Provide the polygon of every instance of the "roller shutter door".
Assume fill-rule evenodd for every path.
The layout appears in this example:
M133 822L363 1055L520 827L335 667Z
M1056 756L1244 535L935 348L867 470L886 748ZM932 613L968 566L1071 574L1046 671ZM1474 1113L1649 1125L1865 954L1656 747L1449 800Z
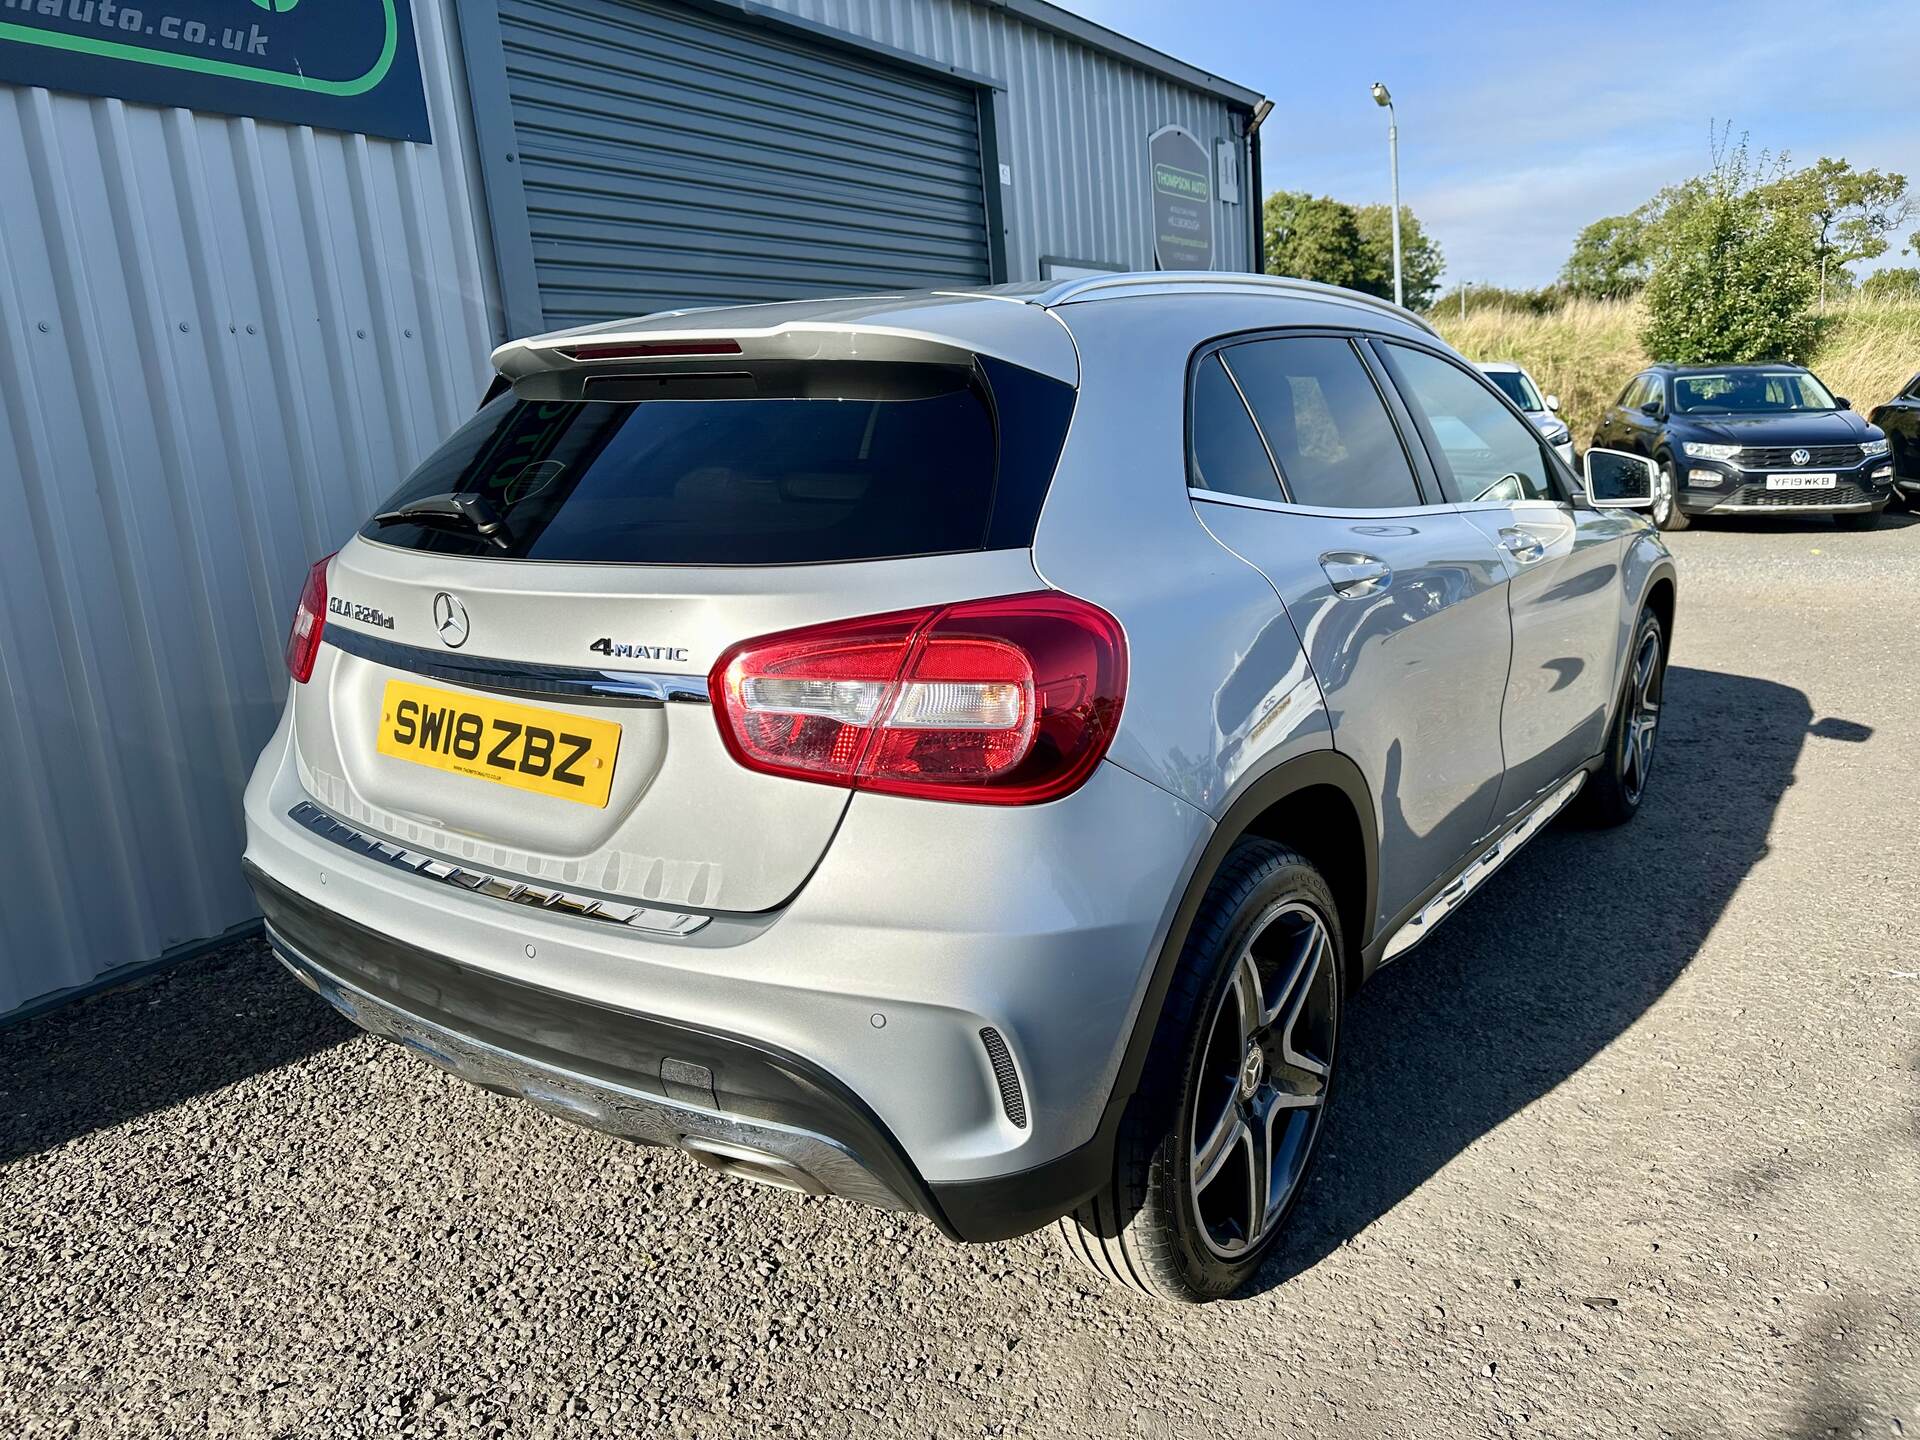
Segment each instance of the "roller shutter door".
M977 92L824 43L682 5L622 0L500 0L501 36L539 294L548 326L560 327L686 306L982 282L990 279Z

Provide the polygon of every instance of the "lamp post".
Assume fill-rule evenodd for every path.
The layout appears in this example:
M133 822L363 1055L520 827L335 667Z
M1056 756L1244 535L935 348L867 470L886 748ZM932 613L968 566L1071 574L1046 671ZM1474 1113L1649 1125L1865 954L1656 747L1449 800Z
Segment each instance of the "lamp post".
M1389 113L1389 138L1391 185L1391 215L1395 304L1404 304L1400 210L1397 149L1397 119L1390 93L1383 82L1374 82L1371 88L1372 97L1377 105L1387 109Z

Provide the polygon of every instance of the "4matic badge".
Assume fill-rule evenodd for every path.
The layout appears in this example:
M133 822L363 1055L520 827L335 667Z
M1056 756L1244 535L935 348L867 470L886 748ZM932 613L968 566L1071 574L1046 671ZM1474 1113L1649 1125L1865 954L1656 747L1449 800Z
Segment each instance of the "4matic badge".
M614 642L609 638L600 638L590 644L589 649L609 658L660 660L686 662L690 656L686 647L655 646Z

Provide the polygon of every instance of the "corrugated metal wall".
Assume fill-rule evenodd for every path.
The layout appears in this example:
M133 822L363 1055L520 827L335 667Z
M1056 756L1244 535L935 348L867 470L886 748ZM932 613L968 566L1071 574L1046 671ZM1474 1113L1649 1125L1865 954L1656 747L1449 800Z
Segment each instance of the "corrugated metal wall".
M501 0L501 30L537 283L546 325L564 327L690 305L783 300L806 295L987 282L990 273L976 89L923 71L875 62L807 38L668 0Z
M999 136L1000 160L1011 168L1011 186L1002 189L1008 222L1008 275L1013 280L1041 278L1041 257L1056 257L1143 270L1154 269L1146 145L1149 136L1165 124L1185 126L1212 154L1216 140L1231 140L1241 152L1240 193L1250 193L1240 128L1223 101L1032 25L994 6L967 0L767 0L768 7L991 78L1005 87L1006 131ZM1216 269L1253 269L1251 223L1244 204L1216 203Z
M0 85L0 875L0 1011L245 922L255 911L238 871L241 786L277 715L286 684L280 656L288 615L309 561L340 544L393 481L473 407L486 379L492 263L480 223L449 0L416 0L415 13L434 136L431 147Z

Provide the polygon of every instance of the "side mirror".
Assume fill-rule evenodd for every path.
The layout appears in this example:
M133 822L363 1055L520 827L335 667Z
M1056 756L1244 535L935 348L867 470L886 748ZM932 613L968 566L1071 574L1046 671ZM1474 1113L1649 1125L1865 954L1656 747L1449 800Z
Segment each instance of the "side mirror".
M1545 403L1550 411L1557 412L1560 410L1560 401L1558 396L1554 394L1550 394L1545 397Z
M1652 461L1645 457L1621 451L1589 448L1584 455L1585 486L1588 504L1594 508L1650 509L1654 501L1657 471Z
M1662 408L1659 400L1649 400L1641 405L1640 409L1643 414L1656 419L1661 418Z
M1852 403L1849 398L1841 396L1835 398L1836 404L1839 409L1844 411L1852 409Z

